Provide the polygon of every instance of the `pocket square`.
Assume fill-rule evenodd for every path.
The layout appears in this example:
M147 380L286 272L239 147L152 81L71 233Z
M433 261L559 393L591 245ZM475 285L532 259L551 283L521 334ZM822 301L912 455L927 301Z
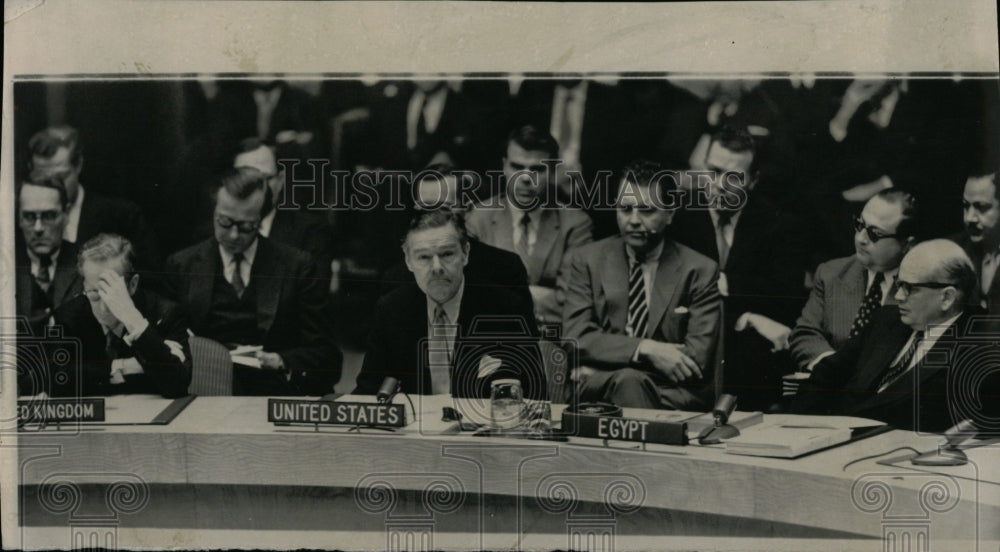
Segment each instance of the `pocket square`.
M689 310L687 307L683 306L678 306L680 307L675 308L673 312L673 313L678 315L689 314Z
M489 376L496 372L500 367L502 363L501 360L492 357L488 355L484 355L480 360L479 364L478 373L478 378L484 378Z

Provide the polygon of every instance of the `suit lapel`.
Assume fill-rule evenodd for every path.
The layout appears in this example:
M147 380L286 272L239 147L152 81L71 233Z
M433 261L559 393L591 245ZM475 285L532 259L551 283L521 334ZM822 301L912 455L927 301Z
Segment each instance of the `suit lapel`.
M843 281L844 287L845 303L848 305L859 305L863 302L867 283L867 272L861 264L855 259L851 263L846 276Z
M511 216L509 211L510 207L504 197L501 201L504 208L490 211L490 226L495 246L509 251L516 252L515 245L513 241L513 225Z
M260 281L262 271L278 270L273 250L267 238L259 237L256 255L251 270L251 282L255 282L256 296L257 322L258 328L265 333L269 331L276 314L282 286L282 278L275 278L276 274L268 274L268 281Z
M862 379L859 383L859 388L870 390L874 393L882 379L891 366L896 357L900 352L912 333L912 329L900 323L887 331L881 341L883 346L876 349L866 364L869 368L861 374Z
M558 212L552 210L542 209L538 211L540 217L536 241L532 252L526 266L530 282L539 282L547 261L559 235L560 223Z
M196 326L201 326L207 315L210 306L213 288L214 288L217 268L222 265L217 243L214 239L208 239L200 249L191 269L191 280L188 290L189 304L191 308L192 323Z
M77 278L76 259L76 252L74 248L64 246L58 257L55 275L52 284L52 292L53 306L57 307L62 304L65 299L67 294L73 286Z
M649 317L647 327L647 335L651 335L654 329L658 327L673 296L676 291L676 277L680 267L673 244L665 241L655 275L649 308Z
M614 239L607 251L607 260L601 273L601 288L604 292L606 313L603 319L607 329L620 329L623 333L627 323L628 301L628 261L625 250L625 244L619 239Z

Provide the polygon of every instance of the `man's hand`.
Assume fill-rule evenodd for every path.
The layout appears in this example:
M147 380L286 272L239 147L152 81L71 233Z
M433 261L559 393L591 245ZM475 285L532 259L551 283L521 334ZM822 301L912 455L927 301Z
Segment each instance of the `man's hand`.
M694 378L701 378L703 374L697 363L682 350L682 346L670 343L665 343L647 339L639 343L638 354L640 359L648 361L656 371L663 374L671 383L679 383Z
M97 284L97 290L104 305L111 314L124 325L130 334L134 334L136 329L142 326L144 318L135 306L134 302L129 292L124 278L113 270L107 270L100 274Z
M270 370L284 370L285 366L281 357L278 353L259 351L255 354L261 365L261 369Z
M771 352L775 352L789 349L789 343L788 339L791 329L784 325L765 316L753 313L744 313L737 322L735 327L736 331L742 331L749 327L754 329L757 333L772 343L772 348Z

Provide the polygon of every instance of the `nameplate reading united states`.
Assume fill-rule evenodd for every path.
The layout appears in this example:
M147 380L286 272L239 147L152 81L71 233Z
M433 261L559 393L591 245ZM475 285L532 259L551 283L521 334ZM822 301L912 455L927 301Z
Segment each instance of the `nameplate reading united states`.
M274 423L298 423L336 425L363 426L403 427L407 424L404 405L351 402L336 402L288 399L268 399L268 421Z
M26 400L18 401L18 418L21 423L56 422L105 422L105 400L101 398L73 398L66 399Z
M563 412L562 417L562 430L577 436L614 440L676 445L688 445L687 424L626 418L615 416L603 416L585 415L568 412Z

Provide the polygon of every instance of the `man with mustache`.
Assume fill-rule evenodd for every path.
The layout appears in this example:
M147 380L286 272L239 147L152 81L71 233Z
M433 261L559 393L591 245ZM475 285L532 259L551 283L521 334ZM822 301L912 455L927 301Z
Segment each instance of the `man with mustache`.
M996 276L998 272L997 268L1000 263L1000 188L997 183L996 172L986 174L972 175L966 182L963 195L963 216L966 232L950 237L963 248L969 256L976 270L979 285L975 289L974 301L988 310L991 315L1000 315L1000 279Z
M810 371L823 358L832 354L850 338L860 333L870 321L872 314L882 305L894 303L895 285L899 264L906 252L916 243L919 225L916 199L907 192L892 188L880 192L868 201L855 222L855 255L831 260L820 265L816 270L811 294L789 338L790 350L799 371Z
M580 401L608 401L623 407L704 410L710 406L714 389L713 373L722 307L717 285L719 270L716 262L673 240L669 230L676 210L676 180L656 163L641 161L630 164L623 170L616 214L620 234L570 251L559 285L565 297L562 313L564 336L577 344L581 366L576 372Z
M386 377L398 378L402 391L413 394L449 394L454 397L489 398L491 381L507 378L520 379L526 398L546 399L546 380L537 344L538 330L529 306L513 292L506 289L467 285L464 270L469 261L470 246L462 217L448 208L419 212L411 221L402 245L406 266L414 275L415 283L406 283L381 298L376 306L366 353L355 391L359 394L375 394Z

